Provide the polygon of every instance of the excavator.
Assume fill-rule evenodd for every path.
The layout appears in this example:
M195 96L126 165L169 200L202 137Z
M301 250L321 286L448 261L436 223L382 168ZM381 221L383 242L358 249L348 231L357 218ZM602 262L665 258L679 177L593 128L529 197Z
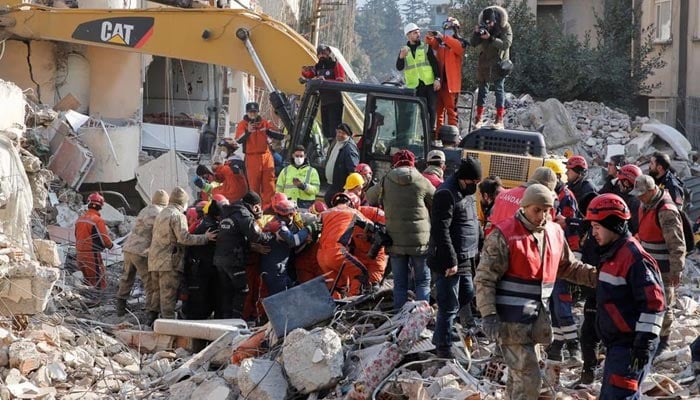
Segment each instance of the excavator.
M197 9L164 8L142 9L96 9L56 8L7 1L0 11L0 41L12 38L27 40L48 40L102 47L225 66L251 74L262 80L269 92L270 102L289 134L286 150L301 144L306 147L311 165L322 170L325 159L326 141L312 128L318 117L321 94L325 92L339 92L343 94L345 108L344 119L356 133L361 161L371 165L377 178L383 176L391 166L391 156L396 150L404 148L412 150L419 160L425 160L431 148L432 128L428 127L427 103L411 89L389 85L310 80L302 85L299 80L300 67L316 63L315 48L304 38L288 26L268 16L247 10L206 8ZM481 129L468 133L461 144L463 156L478 157L487 175L499 175L507 187L515 186L527 180L536 167L542 166L547 155L543 137L537 132ZM301 95L297 104L289 100L292 94Z

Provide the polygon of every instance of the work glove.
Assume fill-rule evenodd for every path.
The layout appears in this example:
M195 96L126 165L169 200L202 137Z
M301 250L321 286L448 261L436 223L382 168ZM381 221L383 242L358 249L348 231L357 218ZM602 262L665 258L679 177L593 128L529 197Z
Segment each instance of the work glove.
M200 189L202 189L204 186L204 182L202 178L198 176L196 176L193 180L194 185Z
M305 229L307 229L309 233L312 237L316 234L318 234L321 230L321 224L319 221L315 221L310 223L305 226Z
M647 333L638 333L634 341L631 356L629 370L636 373L644 369L651 357L653 349L653 341L655 337L654 335Z
M492 341L496 341L500 324L500 320L497 314L492 314L487 316L482 319L482 330L485 335Z

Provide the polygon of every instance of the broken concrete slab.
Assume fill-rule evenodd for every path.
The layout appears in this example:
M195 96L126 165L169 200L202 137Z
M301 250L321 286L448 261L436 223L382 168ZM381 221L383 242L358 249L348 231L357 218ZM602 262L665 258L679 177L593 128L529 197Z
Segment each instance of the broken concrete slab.
M147 163L136 168L136 177L137 181L136 188L139 193L146 204L151 204L151 196L157 189L162 189L169 193L177 186L187 188L190 186L189 173L189 169L184 159L172 149L171 151Z
M192 399L224 400L232 400L236 397L233 391L223 379L219 378L215 378L204 381L192 392Z
M22 264L11 268L7 274L8 284L4 285L0 290L0 314L7 316L20 315L31 315L42 312L45 310L54 285L60 275L60 271L55 268L42 267L37 261L27 261Z
M169 387L170 400L189 400L194 398L193 393L197 388L197 384L191 380L186 380L174 384Z
M672 147L678 158L685 160L689 160L692 149L692 146L685 136L674 128L668 125L660 123L647 123L642 125L641 130L643 132L650 132L656 135L668 143Z
M155 333L178 336L185 336L199 339L212 340L216 340L224 334L228 332L234 332L249 333L247 323L241 319L196 320L157 319L154 324L153 329Z
M44 263L52 267L59 267L62 263L61 258L58 251L57 245L54 241L50 240L40 239L34 239L33 241L36 254L37 258L40 262Z
M154 352L162 350L171 349L174 341L174 337L167 335L161 335L154 332L127 329L115 330L114 335L121 341L130 347L140 349L146 352Z
M76 139L71 137L66 137L60 144L50 159L47 167L52 171L72 188L77 190L82 183L89 172L94 162L94 157L92 153Z
M25 103L24 96L21 89L18 86L11 82L5 81L0 79L0 131L5 131L11 128L23 128L25 121Z
M138 159L140 148L140 126L129 121L120 120L118 121L99 121L92 126L84 126L77 131L81 141L93 154L95 162L85 178L85 183L113 183L127 181L133 179L136 171L139 166ZM157 172L162 174L172 166Z
M288 384L283 374L282 368L280 364L274 361L254 358L247 358L241 362L240 368L238 374L238 383L241 390L241 395L251 400L276 400L286 398Z
M179 152L195 154L199 153L200 129L193 128L149 123L142 123L142 147L145 149L152 149L168 151L174 149Z
M45 129L42 132L42 134L48 142L52 154L56 152L63 141L67 137L76 135L73 130L64 118L57 118Z
M528 109L525 116L521 117L528 120L531 127L538 129L544 126L543 133L548 149L555 149L574 144L581 140L575 125L572 121L568 111L561 102L556 99L551 98L543 102L538 102Z
M31 372L39 368L45 360L46 356L38 351L35 344L29 341L19 341L10 345L9 350L9 363L11 368L17 368L21 374L25 376Z
M649 148L652 144L654 140L655 136L653 133L642 133L627 143L625 150L625 155L628 160L635 160L639 159L642 155L646 154Z
M322 328L310 332L303 329L295 329L286 336L282 353L282 361L287 375L291 384L302 393L309 393L331 387L338 382L343 375L342 369L344 360L342 344L340 337L336 332L328 328Z

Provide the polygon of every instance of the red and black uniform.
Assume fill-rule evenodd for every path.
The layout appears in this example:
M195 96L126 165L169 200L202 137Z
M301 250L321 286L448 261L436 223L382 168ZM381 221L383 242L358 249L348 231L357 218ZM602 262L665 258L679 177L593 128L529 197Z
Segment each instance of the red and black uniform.
M671 197L668 192L664 192L662 199L660 200L663 204L658 207L654 207L647 209L642 205L639 209L639 229L637 236L643 248L655 259L662 274L666 273L670 273L670 253L659 222L658 212L665 210L678 210Z
M320 93L321 107L321 118L322 130L325 137L330 139L335 137L335 128L342 123L343 111L343 101L341 92L331 92L322 90ZM325 59L320 59L313 69L307 69L302 72L302 76L308 79L319 78L326 80L330 80L344 82L346 78L345 72L341 64L334 60L327 58Z
M249 120L247 116L242 119L237 126L235 137L237 141L243 144L243 151L245 155L245 166L247 179L249 190L259 194L262 199L262 203L263 209L270 207L272 198L275 192L275 168L273 156L269 148L268 137L278 139L282 139L284 135L274 132L274 127L270 121L258 117L253 121ZM252 124L252 132L248 132L248 126Z
M103 289L107 287L105 266L102 259L101 252L105 249L113 248L113 244L109 236L105 223L98 210L90 208L76 221L75 229L77 260L78 267L83 274L85 281L91 285Z

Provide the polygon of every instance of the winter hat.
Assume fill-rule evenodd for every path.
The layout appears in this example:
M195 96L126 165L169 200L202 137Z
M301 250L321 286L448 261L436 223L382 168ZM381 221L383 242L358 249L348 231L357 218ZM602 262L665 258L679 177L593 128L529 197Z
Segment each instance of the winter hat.
M243 196L242 201L247 204L252 206L256 205L261 204L261 198L257 193L250 191Z
M189 201L189 196L185 190L180 187L175 187L172 191L169 198L169 204L179 205L183 207L183 208L187 207L188 199Z
M455 175L457 179L470 180L480 180L482 175L482 171L481 164L478 160L471 157L466 158L461 160L461 163L458 170L456 171Z
M604 227L609 230L620 235L625 234L628 230L628 226L627 221L615 215L610 215L605 218L597 222Z
M152 204L156 205L165 206L168 204L169 200L169 196L165 190L160 189L155 192L152 197Z
M548 188L552 191L554 191L558 180L554 172L551 168L545 167L538 167L535 171L530 179L528 180L527 185L528 186L535 184L539 184L543 185Z
M415 164L415 155L409 150L400 150L394 154L392 159L392 163L395 168L404 166L413 167Z
M530 205L534 205L547 206L554 207L554 195L552 191L548 187L538 183L536 183L527 187L525 191L522 199L520 203L520 207L526 207ZM552 171L547 168L547 170Z

